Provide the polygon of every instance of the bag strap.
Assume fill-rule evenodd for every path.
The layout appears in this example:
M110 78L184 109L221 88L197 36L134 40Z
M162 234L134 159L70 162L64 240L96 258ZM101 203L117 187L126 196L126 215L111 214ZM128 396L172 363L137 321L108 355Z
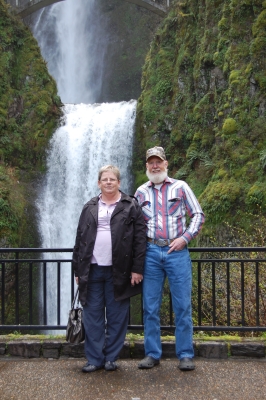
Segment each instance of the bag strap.
M75 294L74 299L72 303L72 311L75 307L76 301L78 298L79 290L78 286Z

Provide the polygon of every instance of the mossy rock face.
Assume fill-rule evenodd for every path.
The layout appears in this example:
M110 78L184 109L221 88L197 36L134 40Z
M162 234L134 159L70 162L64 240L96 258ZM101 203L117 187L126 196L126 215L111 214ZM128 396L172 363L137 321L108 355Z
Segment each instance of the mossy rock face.
M0 0L0 247L18 246L22 245L29 246L37 239L33 237L31 211L34 203L35 189L32 184L37 174L44 169L45 159L45 150L50 137L57 125L61 112L61 101L57 94L57 88L53 78L49 75L46 64L42 58L39 48L29 29L25 27L21 21L9 14L6 4Z
M107 33L103 39L107 44L108 49L105 55L103 70L103 82L101 94L97 101L104 102L113 102L126 101L139 98L141 90L141 70L153 36L154 32L162 19L163 18L150 11L126 1L116 0L97 0L96 8L99 8L101 17L101 25L103 29Z
M205 234L209 234L226 220L241 222L243 216L242 211L254 212L256 203L260 208L260 212L266 215L266 202L263 186L265 182L266 120L266 73L265 54L266 32L265 28L266 10L265 1L227 0L185 0L173 2L170 12L157 31L144 65L142 77L142 93L139 99L137 109L137 137L135 151L136 177L142 176L145 168L145 152L147 148L156 145L164 145L169 163L169 175L177 178L187 180L198 196L206 214ZM252 226L252 218L242 221L242 225L247 229Z

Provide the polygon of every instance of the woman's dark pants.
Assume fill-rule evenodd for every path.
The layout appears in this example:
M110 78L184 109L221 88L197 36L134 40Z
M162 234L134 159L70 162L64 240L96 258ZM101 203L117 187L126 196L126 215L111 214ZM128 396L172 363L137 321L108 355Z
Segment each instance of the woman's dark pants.
M86 336L85 337L85 354L88 361L91 365L100 366L104 365L108 361L116 361L123 346L127 329L129 313L129 307L130 301L127 299L120 301L115 301L114 296L114 292L112 266L99 266L96 264L91 264L89 276L87 298L87 302L83 309L83 317Z

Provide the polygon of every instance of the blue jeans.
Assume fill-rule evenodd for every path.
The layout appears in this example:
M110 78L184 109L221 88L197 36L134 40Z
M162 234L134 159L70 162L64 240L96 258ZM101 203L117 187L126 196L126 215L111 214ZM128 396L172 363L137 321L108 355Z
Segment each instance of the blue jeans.
M86 304L83 308L83 317L85 332L85 354L89 363L96 366L100 366L104 365L106 361L115 361L118 357L120 352L123 347L128 324L130 299L115 301L114 294L113 277L112 266L99 266L96 264L91 264L90 269Z
M151 356L156 359L160 359L162 353L162 349L160 335L160 311L163 289L166 275L168 278L172 298L173 309L175 314L175 322L176 354L179 359L186 357L194 357L193 340L193 329L191 308L192 266L189 252L186 247L182 250L178 252L174 251L168 254L169 246L161 247L147 242L147 250L144 270L143 289L144 325L144 338L145 356Z

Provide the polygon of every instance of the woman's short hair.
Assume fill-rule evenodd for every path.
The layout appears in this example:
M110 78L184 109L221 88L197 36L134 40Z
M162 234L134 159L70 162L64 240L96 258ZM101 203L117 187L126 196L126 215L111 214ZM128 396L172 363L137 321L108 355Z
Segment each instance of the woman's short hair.
M98 181L102 180L101 179L102 174L107 171L112 171L118 180L119 181L121 180L120 169L119 171L118 167L111 165L106 165L102 167L101 167L98 174Z

